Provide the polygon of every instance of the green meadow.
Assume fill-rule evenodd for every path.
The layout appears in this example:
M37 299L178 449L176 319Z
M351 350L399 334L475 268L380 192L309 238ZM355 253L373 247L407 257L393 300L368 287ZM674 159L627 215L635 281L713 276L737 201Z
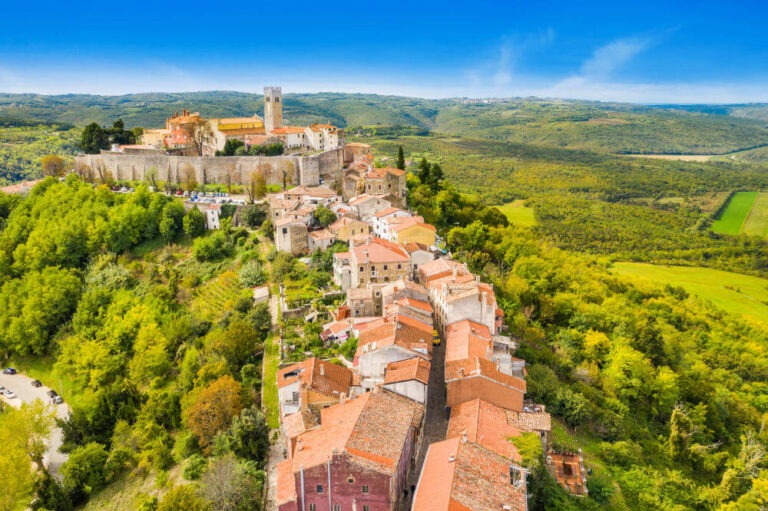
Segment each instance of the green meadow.
M668 284L683 288L689 293L708 300L726 312L742 315L768 324L768 280L748 275L700 267L676 266L666 266L643 263L619 262L613 265L613 271L620 275L641 279L649 280L662 285Z
M740 233L758 195L758 192L736 192L730 200L718 219L712 224L712 230L717 233L726 234L736 234Z
M533 208L524 206L524 200L520 199L512 202L501 205L495 207L503 213L511 223L523 226L531 226L536 225L536 221Z

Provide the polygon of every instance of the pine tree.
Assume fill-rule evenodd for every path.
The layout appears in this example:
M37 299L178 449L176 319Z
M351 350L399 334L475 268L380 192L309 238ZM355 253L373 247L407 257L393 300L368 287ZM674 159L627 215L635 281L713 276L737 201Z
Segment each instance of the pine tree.
M402 146L399 146L398 149L397 161L396 166L398 169L405 170L405 164L403 148Z
M430 165L426 158L422 158L422 159L419 165L419 171L418 175L419 179L422 184L428 184L430 180Z

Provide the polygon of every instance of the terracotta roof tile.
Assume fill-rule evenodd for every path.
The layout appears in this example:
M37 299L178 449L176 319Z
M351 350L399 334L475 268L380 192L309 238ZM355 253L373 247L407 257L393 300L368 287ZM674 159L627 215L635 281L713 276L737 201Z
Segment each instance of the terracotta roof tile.
M293 383L299 379L303 385L325 395L338 397L342 393L349 394L349 390L352 380L352 371L344 367L313 357L302 362L288 366L278 371L278 387L282 388Z
M415 357L410 359L389 363L386 368L384 384L394 383L415 380L425 384L429 383L430 362L420 357Z
M372 238L371 241L354 247L352 251L358 264L362 263L365 259L367 254L368 260L372 263L387 263L410 262L410 258L407 252L399 244L379 238Z
M526 507L526 494L524 478L519 488L510 483L510 462L482 446L472 442L462 442L458 437L430 444L416 492L412 511L501 511L505 506L514 511L524 511Z
M448 381L466 378L484 377L524 393L526 390L526 383L523 379L503 373L497 369L496 365L493 361L480 357L476 357L468 359L446 362L445 373L445 380Z
M462 438L465 433L469 442L475 442L500 455L515 461L520 461L521 457L516 447L509 439L531 430L518 428L507 420L507 410L496 406L480 399L475 399L460 404L451 408L451 412L448 429L447 438L457 437Z

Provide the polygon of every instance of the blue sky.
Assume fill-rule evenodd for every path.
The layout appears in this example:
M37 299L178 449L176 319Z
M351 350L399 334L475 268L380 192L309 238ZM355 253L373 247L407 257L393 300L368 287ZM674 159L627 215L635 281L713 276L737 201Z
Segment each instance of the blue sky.
M342 91L408 95L423 97L477 97L536 96L658 103L662 102L709 103L768 101L768 1L624 1L598 2L563 1L381 2L314 1L278 2L224 2L208 1L115 3L76 0L40 1L5 0L0 20L0 92L116 94L155 91L232 90L258 92L266 84L281 84L286 92Z

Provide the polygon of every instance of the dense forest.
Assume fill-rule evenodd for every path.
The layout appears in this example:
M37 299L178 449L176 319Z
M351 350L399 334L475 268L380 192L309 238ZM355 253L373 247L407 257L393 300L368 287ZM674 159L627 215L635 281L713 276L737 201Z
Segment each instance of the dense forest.
M63 182L48 177L26 197L0 195L0 303L5 311L0 317L0 357L23 366L42 360L48 378L64 382L65 397L74 412L62 425L68 461L61 469L62 483L44 475L36 479L28 464L35 460L24 448L26 440L3 442L1 494L12 503L3 509L25 509L30 491L38 494L34 509L66 510L82 504L116 479L152 477L159 487L171 490L160 501L154 492L136 496L135 509L260 509L265 456L269 443L268 428L260 407L261 353L272 322L266 304L254 306L250 289L236 276L223 288L200 287L242 266L258 268L263 258L257 237L223 219L222 229L204 237L204 215L196 209L185 212L181 202L140 186L133 195L115 194L105 186L95 187L71 175ZM0 422L19 422L44 430L52 426L43 411L24 408L0 414ZM198 482L196 488L171 489L180 477ZM31 426L4 432L4 436L24 435Z
M766 458L768 407L768 338L765 327L725 313L679 288L632 284L613 275L606 259L558 249L529 229L507 225L481 215L448 219L447 246L473 270L487 276L493 284L513 337L522 344L518 355L528 363L528 394L559 419L554 431L554 448L585 451L589 470L589 499L567 499L539 469L539 461L531 461L531 509L685 509L760 510L768 497ZM430 175L433 167L423 162L416 174L409 177L410 192L418 211L433 220L441 220L441 202L452 193L450 183L434 184ZM653 240L658 243L667 233L659 233ZM459 208L468 199L457 196Z
M69 126L63 126L36 124L14 120L7 123L9 125L0 127L0 186L22 180L35 179L41 177L41 167L40 162L43 157L50 154L60 155L70 160L77 153L80 131Z

